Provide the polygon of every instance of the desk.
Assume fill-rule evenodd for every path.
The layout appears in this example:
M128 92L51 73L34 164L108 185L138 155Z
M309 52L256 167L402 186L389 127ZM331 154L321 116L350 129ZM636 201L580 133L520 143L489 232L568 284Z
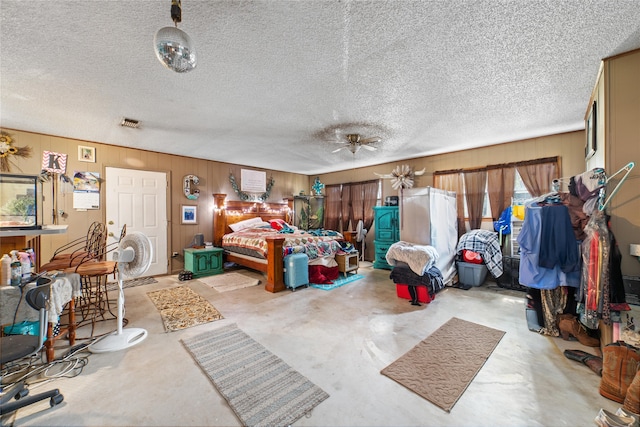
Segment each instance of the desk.
M46 348L47 360L51 362L54 358L54 347L55 341L67 335L71 346L75 345L75 329L76 325L75 314L75 298L81 295L79 275L75 274L58 276L51 284L51 290L47 308L48 322ZM39 320L38 312L30 307L24 300L27 291L36 285L32 283L26 285L21 295L20 288L13 286L0 286L0 325L8 325L13 324L16 307L19 307L15 322L18 323L24 320L30 321ZM68 325L60 331L58 335L53 335L53 327L57 324L65 306L67 306L68 316Z
M41 229L25 230L0 230L0 254L7 254L12 250L21 250L25 248L33 248L36 256L36 271L39 271L40 263L40 235L58 234L62 234L66 233L68 226L66 225L44 225Z

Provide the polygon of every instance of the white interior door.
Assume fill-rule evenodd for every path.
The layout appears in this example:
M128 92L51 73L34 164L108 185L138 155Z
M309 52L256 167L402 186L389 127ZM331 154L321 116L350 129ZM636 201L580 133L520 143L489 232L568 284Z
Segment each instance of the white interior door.
M167 194L167 178L165 173L108 167L105 174L106 186L106 218L109 234L109 243L115 242L119 238L122 227L126 224L126 232L140 232L146 235L152 241L153 253L151 266L143 276L150 276L166 274L168 269L166 200Z

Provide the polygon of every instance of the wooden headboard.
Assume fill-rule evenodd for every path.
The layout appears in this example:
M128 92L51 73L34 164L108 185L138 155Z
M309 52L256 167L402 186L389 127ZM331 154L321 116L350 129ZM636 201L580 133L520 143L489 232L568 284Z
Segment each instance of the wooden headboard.
M218 193L213 195L214 199L214 214L213 223L214 237L213 242L214 246L221 247L223 235L232 232L230 225L250 218L261 217L265 222L274 219L282 219L288 223L291 221L291 214L293 206L293 199L289 199L285 202L281 203L241 201L226 201L226 194L220 194Z

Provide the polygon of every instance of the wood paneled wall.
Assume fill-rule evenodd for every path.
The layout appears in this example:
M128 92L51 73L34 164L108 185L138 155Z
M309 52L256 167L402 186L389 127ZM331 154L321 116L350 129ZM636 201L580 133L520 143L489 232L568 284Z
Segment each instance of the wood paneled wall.
M261 170L266 172L267 178L274 177L275 183L268 201L280 202L303 189L309 191L309 177L303 175L262 169L245 166L135 149L9 129L1 129L12 137L16 146L30 146L33 154L30 158L12 159L11 173L35 175L42 170L42 151L51 151L68 155L66 175L72 178L75 171L98 172L103 179L105 167L113 167L165 172L169 179L169 192L167 201L170 272L179 272L183 267L182 249L189 246L195 234L203 234L206 241L213 241L213 193L227 193L227 200L238 200L229 180L230 172L239 180L241 169ZM95 221L105 221L105 191L101 192L100 209L84 211L73 210L73 185L57 181L57 209L64 211L64 215L58 217L57 224L68 224L68 233L61 235L42 236L41 258L47 261L55 249L68 241L85 234L90 224ZM189 200L184 196L183 177L191 174L199 176L200 197L196 200ZM180 208L182 204L198 205L198 225L180 225ZM52 182L43 184L44 202L44 224L52 224ZM78 146L96 147L96 163L78 161ZM179 252L179 257L170 258L171 252Z
M320 176L321 181L326 184L332 184L368 180L377 178L374 172L388 174L397 166L403 164L408 164L415 170L427 169L425 174L416 178L415 187L433 186L433 171L474 168L495 164L514 162L556 156L560 157L561 165L561 176L571 176L585 171L584 152L584 131L572 132L495 145L479 148L389 163L363 168L326 174ZM398 194L392 188L389 180L384 180L382 197Z
M635 166L608 206L607 211L611 216L611 226L617 240L622 256L622 270L625 275L640 276L640 260L630 255L630 244L640 244L640 79L640 49L605 61L605 74L607 75L604 87L606 109L604 117L605 159L605 169L610 176L633 160ZM624 174L620 174L609 182L608 191L612 191Z

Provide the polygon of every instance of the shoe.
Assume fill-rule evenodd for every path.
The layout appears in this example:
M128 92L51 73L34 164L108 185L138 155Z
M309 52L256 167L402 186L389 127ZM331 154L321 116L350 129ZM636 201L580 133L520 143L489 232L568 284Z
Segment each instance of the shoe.
M564 340L568 340L572 336L576 338L581 344L590 347L599 347L600 343L599 339L589 336L586 330L573 315L569 318L566 317L559 320L558 325L561 335Z
M640 368L640 349L620 341L605 346L603 350L603 365L602 376L599 388L599 393L603 396L619 403L624 403L627 395L628 390L635 378L637 373ZM634 405L630 398L630 406ZM638 386L634 385L634 390Z
M580 350L565 350L564 355L569 359L577 361L582 363L589 367L592 371L596 373L597 375L602 376L602 365L603 363L602 358Z
M634 417L630 416L614 414L602 408L594 420L599 427L635 427L635 423L636 421Z
M634 379L628 387L623 407L625 411L633 413L637 417L636 419L640 418L640 370L638 370L635 375Z
M639 420L640 416L636 414L627 413L623 408L619 408L616 412L615 414L620 417L629 417L634 419L634 424L633 422L632 427L640 427L640 422Z

